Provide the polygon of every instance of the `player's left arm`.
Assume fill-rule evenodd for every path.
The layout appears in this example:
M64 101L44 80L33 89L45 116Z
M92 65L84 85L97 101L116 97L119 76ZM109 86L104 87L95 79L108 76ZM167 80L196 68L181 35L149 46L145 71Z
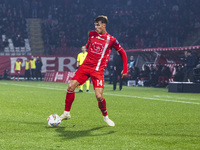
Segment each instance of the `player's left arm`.
M122 79L123 77L124 79L127 75L127 69L128 71L127 66L127 57L126 53L117 40L116 39L113 45L113 46L119 53L122 59L123 63Z

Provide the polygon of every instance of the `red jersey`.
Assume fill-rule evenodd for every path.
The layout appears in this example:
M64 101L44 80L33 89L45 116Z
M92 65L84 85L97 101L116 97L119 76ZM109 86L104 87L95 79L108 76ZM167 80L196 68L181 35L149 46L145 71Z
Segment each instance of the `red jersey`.
M120 45L118 41L114 37L107 33L103 34L102 35L97 33L96 31L91 31L89 34L89 38L87 43L86 46L88 49L88 54L82 65L83 66L90 69L98 71L104 71L104 70L106 67L109 60L110 55L112 48L114 48L118 51L124 51L123 49ZM127 72L127 63L123 66L125 66L123 74ZM122 62L127 62L127 59L125 60Z

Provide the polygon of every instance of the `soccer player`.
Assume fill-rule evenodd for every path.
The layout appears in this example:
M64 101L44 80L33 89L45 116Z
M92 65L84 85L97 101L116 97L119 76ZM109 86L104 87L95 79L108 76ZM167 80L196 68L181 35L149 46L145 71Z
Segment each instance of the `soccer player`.
M13 81L15 81L15 79L16 81L15 76L17 76L17 81L19 81L19 76L21 69L21 61L19 59L19 57L15 63L15 68L14 66L15 73Z
M35 75L36 71L35 73L36 69L36 61L32 55L31 57L30 63L31 67L31 74L33 81L34 79Z
M108 62L110 54L112 48L114 48L119 52L121 57L123 61L123 65L122 78L125 78L127 74L127 57L125 52L118 42L114 37L107 33L106 29L107 21L107 17L105 16L99 16L95 19L94 23L96 30L89 33L89 37L88 41L86 45L86 48L88 48L88 54L82 65L80 67L76 72L75 75L70 82L69 86L68 87L65 102L65 109L64 113L60 116L61 120L65 120L71 118L70 112L72 104L75 98L75 94L74 91L77 86L83 84L90 76L92 81L98 103L99 108L102 112L104 121L110 126L115 126L115 123L111 120L109 119L107 111L105 98L103 97L104 83L104 71Z
M82 46L82 52L78 54L77 61L77 69L81 66L87 55L86 46ZM89 78L86 82L86 92L89 92L90 81ZM79 92L83 92L83 85L80 85L80 89Z
M25 72L24 79L26 79L26 77L28 81L29 80L30 74L30 62L27 58L27 60L25 60Z

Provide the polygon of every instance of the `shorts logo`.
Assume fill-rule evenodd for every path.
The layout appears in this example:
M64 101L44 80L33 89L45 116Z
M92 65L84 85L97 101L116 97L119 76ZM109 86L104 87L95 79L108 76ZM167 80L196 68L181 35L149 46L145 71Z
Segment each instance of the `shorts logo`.
M101 80L97 80L97 86L103 86L103 81Z

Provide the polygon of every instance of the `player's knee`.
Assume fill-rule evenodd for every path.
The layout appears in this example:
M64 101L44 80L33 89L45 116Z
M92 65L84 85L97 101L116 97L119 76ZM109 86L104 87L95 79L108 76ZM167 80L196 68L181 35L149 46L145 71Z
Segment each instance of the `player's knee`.
M68 90L70 91L74 91L77 86L79 86L79 82L78 82L75 80L71 80L69 85L68 86Z
M70 86L68 86L68 91L74 91L74 89Z
M102 100L103 99L102 94L96 94L97 101L101 102Z
M71 82L68 86L68 90L70 91L74 91L76 89L72 86Z

